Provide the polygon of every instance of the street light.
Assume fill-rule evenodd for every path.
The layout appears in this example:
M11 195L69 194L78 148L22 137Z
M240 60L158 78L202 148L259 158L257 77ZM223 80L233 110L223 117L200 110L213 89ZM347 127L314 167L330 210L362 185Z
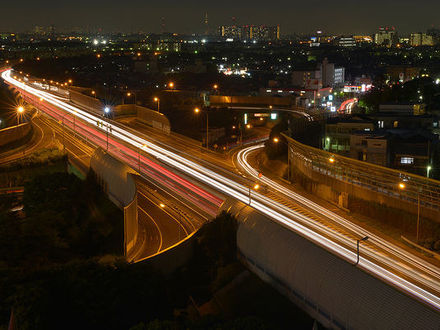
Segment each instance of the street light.
M367 236L363 237L362 239L358 239L357 242L357 260L355 264L353 265L356 266L357 266L359 262L360 258L360 253L359 249L360 247L360 243L361 241L365 241L368 240L369 237Z
M249 207L251 204L251 195L252 189L257 190L261 187L260 186L258 183L254 184L253 186L249 186Z
M94 97L95 99L96 97L96 93L93 89L91 92L91 93Z
M288 143L282 140L277 137L274 137L273 140L273 142L277 144L277 143L281 142L286 144L288 148L287 152L288 152L287 158L288 164L288 173L287 177L289 182L290 182L290 167L291 169L290 160L290 150Z
M206 147L208 151L209 149L209 116L208 111L204 111L206 112ZM201 110L197 107L194 110L194 111L196 114L200 113Z
M108 123L106 123L106 149L108 152L109 144L109 131L110 127ZM105 106L104 108L104 112L103 117L104 117L109 114L111 110L109 106Z
M329 161L329 162L333 164L335 162L335 158L332 156L328 159Z
M19 125L20 121L20 117L22 113L24 113L25 110L23 106L19 106L18 108L17 106L17 126Z
M427 168L427 177L429 178L430 171L432 170L432 166L430 165L428 165Z
M174 82L169 82L168 87L169 85L169 88L173 89L174 87Z
M127 97L131 97L133 94L134 100L134 104L136 104L136 93L134 92L127 92L126 95Z
M417 243L419 241L420 231L420 189L417 189L417 216L416 235L416 239ZM398 184L399 189L404 190L406 187L405 183L401 182Z
M154 97L154 99L153 99L156 103L157 101L157 110L160 114L160 99L158 97Z

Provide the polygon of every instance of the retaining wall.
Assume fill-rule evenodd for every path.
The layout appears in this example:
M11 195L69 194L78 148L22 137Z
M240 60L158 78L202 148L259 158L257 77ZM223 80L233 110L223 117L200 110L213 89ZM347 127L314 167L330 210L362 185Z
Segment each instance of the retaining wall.
M32 136L33 130L32 124L29 122L23 123L17 126L17 125L5 128L0 130L0 149L4 149L12 145L24 143Z

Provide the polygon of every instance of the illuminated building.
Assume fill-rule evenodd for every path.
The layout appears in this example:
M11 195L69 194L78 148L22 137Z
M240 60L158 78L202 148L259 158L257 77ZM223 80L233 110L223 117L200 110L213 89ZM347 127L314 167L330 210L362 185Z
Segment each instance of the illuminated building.
M226 38L230 38L238 40L251 40L274 41L280 39L280 26L250 25L246 25L240 26L233 25L229 26L219 26L219 35Z
M375 34L375 38L374 40L376 45L390 47L394 45L397 37L396 34L394 27L391 28L387 27L383 28L381 27L378 32L378 33Z
M342 36L336 39L337 43L338 46L345 47L355 47L356 45L356 41L353 36Z
M412 33L410 39L410 45L413 46L432 46L434 45L433 38L432 36L424 33Z

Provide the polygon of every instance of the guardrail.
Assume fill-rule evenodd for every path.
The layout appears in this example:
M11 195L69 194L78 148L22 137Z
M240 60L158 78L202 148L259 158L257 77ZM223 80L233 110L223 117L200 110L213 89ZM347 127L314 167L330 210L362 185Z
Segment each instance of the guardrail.
M384 167L335 154L303 144L283 134L289 144L289 156L292 165L323 174L343 182L358 186L398 199L413 203L419 203L424 207L436 210L440 210L440 181L435 180L414 174Z

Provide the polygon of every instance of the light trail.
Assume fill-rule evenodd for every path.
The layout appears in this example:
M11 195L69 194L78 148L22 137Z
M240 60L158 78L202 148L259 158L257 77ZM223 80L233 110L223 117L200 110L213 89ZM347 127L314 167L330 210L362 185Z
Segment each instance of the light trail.
M368 236L370 241L385 251L409 263L413 263L422 268L427 273L432 276L437 278L437 280L429 279L429 282L425 281L424 284L438 291L440 290L440 269L420 258L411 254L407 251L386 241L382 238L372 233L323 207L318 204L264 176L259 177L259 172L252 167L247 160L249 154L265 146L261 144L255 146L249 147L241 150L237 155L237 159L239 166L251 176L288 198L293 200L311 209L355 233L360 237ZM335 234L340 236L339 241L348 240L338 232L334 231ZM376 258L376 254L373 250L369 250L370 257ZM423 274L414 274L423 278ZM396 265L398 262L391 259ZM325 227L328 231L333 229ZM390 266L396 266L392 264L387 264Z
M342 114L345 113L351 113L352 108L358 101L357 97L343 101L342 103L338 109L337 112Z
M54 97L49 93L35 89L11 77L11 70L2 73L2 78L8 83L25 92L42 98L47 102L58 107L90 124L105 133L117 138L134 147L135 156L140 148L145 152L155 157L170 166L192 177L237 200L249 205L269 217L274 221L295 232L350 262L354 262L357 257L356 253L337 243L337 238L332 231L326 230L326 235L332 237L333 240L317 232L317 229L322 230L309 218L284 206L257 192L252 191L252 199L249 195L249 188L225 177L185 158L175 154L129 132L120 125L82 110ZM440 311L440 298L424 289L362 256L358 266L436 309ZM384 264L390 264L390 259L378 255L375 259ZM313 229L301 224L298 220L308 223ZM354 242L344 242L349 245L354 245ZM421 282L420 275L415 280ZM144 157L141 161L147 161ZM399 271L405 271L402 267ZM416 274L410 274L412 278Z

